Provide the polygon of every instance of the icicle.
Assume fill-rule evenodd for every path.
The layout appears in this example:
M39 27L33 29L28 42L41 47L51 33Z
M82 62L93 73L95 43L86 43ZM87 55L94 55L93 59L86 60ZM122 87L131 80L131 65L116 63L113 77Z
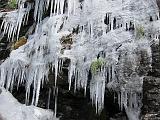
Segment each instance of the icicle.
M7 34L9 42L11 40L13 40L15 34L17 34L17 39L18 39L21 26L23 22L22 22L24 19L24 24L28 19L28 15L31 9L31 5L29 3L27 7L28 8L24 8L24 3L23 3L19 5L21 6L20 7L19 10L10 12L5 15L5 19L4 17L1 27L1 31L3 27L4 31L4 35L5 34L9 33Z
M50 0L47 0L46 7L47 10L49 7Z
M115 69L113 64L112 66L112 81L116 80L115 79Z
M58 2L57 4L58 0L55 0L54 3L54 13L56 16L56 10L57 6ZM58 9L57 8L57 10L58 10Z
M90 32L91 38L92 40L93 38L93 26L94 28L93 24L93 20L91 20L90 23L90 28L91 34Z
M68 83L69 81L69 91L71 89L72 77L74 75L75 67L74 63L71 59L71 62L69 68Z
M60 11L59 12L60 6L60 0L58 0L57 5L57 15L58 15Z
M105 78L104 74L105 72L104 69L102 73L98 73L95 77L94 75L94 79L91 80L90 87L90 95L92 100L95 104L96 108L96 112L99 113L100 113L103 108L104 102L105 87Z
M120 109L121 104L120 93L119 91L118 94L118 103Z
M37 86L36 90L37 88L36 93L35 106L37 106L39 97L40 92L41 82L42 81L38 80Z
M61 0L60 3L60 13L63 14L65 2L65 0Z
M30 86L26 88L26 97L25 104L28 105L29 105L30 93Z
M70 16L74 11L75 13L75 5L74 4L75 0L68 0L68 16Z
M111 82L111 78L110 69L110 65L108 68L108 82Z
M34 80L33 94L32 97L32 101L31 105L36 105L34 104L35 100L36 89L36 85L34 84L36 84Z
M49 88L48 97L48 101L47 106L48 110L50 106L50 100L51 92L51 88Z
M53 9L53 0L51 0L51 4L50 13L50 17L51 17Z
M58 92L58 88L56 88L55 91L55 106L54 115L56 118L57 112L57 102Z
M121 91L120 101L121 101L120 106L121 112L123 109L123 101L124 103L123 91Z
M58 69L58 59L56 57L55 62L55 88L57 85L57 81Z
M75 75L74 88L74 92L76 92L78 79L78 72L79 71L75 70Z
M39 0L35 0L35 4L34 17L35 22L37 19L38 10L39 4Z

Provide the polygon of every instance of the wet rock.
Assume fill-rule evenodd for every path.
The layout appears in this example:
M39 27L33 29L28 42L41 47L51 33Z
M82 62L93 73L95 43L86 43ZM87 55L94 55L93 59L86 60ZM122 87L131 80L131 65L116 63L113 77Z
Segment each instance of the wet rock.
M128 120L125 114L121 112L121 113L116 114L114 117L110 118L110 120Z

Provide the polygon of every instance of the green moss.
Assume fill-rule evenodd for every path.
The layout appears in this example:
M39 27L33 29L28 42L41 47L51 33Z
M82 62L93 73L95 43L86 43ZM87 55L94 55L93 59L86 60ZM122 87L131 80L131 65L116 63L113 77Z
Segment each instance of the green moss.
M96 60L91 63L91 72L92 74L96 74L105 64L105 60L102 58L100 58Z
M136 37L140 39L141 38L145 35L144 27L143 26L140 26L136 27Z
M15 9L17 6L17 1L15 0L10 0L8 3L7 7L12 8L10 9Z

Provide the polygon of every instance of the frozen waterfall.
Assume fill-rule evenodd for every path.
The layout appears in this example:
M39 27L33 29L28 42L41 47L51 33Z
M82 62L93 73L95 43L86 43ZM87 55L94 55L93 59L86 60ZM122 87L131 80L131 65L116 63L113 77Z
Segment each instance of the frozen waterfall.
M138 68L140 64L141 57L139 53L142 52L146 53L146 57L148 58L149 68L151 61L151 50L150 48L151 42L147 35L143 35L138 39L135 34L139 32L138 26L142 25L145 33L148 29L149 17L148 13L158 17L158 8L154 1L149 3L144 0L81 0L83 1L75 0L35 0L34 19L37 23L35 33L29 36L26 44L11 52L10 56L0 65L0 86L6 87L6 89L12 90L14 83L18 86L23 83L26 87L26 104L28 104L31 92L29 87L33 86L32 104L36 106L38 102L40 90L44 83L45 82L49 81L48 76L50 70L55 71L55 87L57 87L57 77L65 60L66 59L70 59L70 64L68 68L68 73L69 91L72 85L74 86L74 90L76 91L83 87L85 95L89 87L91 100L96 107L97 114L103 110L105 91L106 87L115 91L118 95L118 99L119 107L121 110L125 109L129 119L132 120L138 120L140 113L142 94L142 76L138 74ZM18 40L20 29L23 23L27 22L28 15L30 10L33 9L33 5L28 3L26 8L24 8L24 2L19 2L19 9L15 11L7 13L1 26L1 32L8 35L8 40L13 40L16 34ZM48 9L51 16L44 18L43 16ZM92 75L91 80L88 80L89 71ZM63 39L66 43L60 42Z

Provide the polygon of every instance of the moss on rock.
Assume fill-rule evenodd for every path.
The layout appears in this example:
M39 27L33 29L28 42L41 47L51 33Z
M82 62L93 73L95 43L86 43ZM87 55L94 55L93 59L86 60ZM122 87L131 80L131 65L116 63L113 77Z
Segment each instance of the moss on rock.
M17 49L27 43L27 41L26 37L22 36L24 37L20 37L18 41L13 44L12 45L12 50L15 49Z

